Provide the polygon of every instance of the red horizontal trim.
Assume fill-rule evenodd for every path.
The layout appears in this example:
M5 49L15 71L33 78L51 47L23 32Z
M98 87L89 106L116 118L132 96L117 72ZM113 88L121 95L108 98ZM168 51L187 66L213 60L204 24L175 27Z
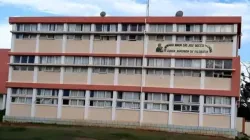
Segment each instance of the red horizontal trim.
M139 92L141 91L141 87L139 86L123 86L103 85L94 85L66 84L57 84L37 83L21 83L11 82L7 82L6 85L7 87L12 88L18 87L21 88L39 88L58 89L62 89L81 90L100 90L119 91L128 91ZM142 90L143 92L147 92L166 93L185 94L200 95L207 95L220 96L239 97L239 95L234 92L230 91L222 90L212 90L202 89L204 90L198 89L189 89L173 88L169 88L149 87L143 87Z
M40 56L88 56L105 57L143 57L143 55L141 54L110 54L92 53L41 53L23 52L9 52L9 55L23 55ZM234 57L229 57L211 56L199 56L181 55L148 55L144 55L144 57L149 58L182 58L199 59L231 59Z
M9 23L60 23L141 23L145 23L145 18L147 19L147 23L193 23L204 24L202 23L211 24L216 24L214 23L223 24L240 24L241 22L241 17L237 16L220 16L214 17L216 16L210 17L206 16L200 17L190 17L184 16L186 17L10 17L9 19Z

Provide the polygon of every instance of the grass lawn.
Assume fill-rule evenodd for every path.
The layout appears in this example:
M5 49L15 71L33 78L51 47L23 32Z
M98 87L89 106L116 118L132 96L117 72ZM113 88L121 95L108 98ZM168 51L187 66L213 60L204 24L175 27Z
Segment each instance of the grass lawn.
M151 131L138 130L126 129L106 128L92 127L84 127L62 126L44 125L20 124L0 124L0 140L229 140L231 139L217 137L201 136L197 135L183 134L171 133Z

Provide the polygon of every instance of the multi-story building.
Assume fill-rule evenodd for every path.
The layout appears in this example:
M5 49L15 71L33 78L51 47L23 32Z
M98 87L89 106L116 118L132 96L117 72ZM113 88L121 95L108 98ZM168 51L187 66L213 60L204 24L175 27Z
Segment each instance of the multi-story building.
M241 37L241 17L10 17L9 21L12 26L12 43L10 55L9 76L7 84L7 97L6 116L41 118L52 118L64 120L97 120L101 121L134 122L142 124L166 124L192 126L226 128L235 128L236 112L236 102L239 96L240 84L240 59L238 55Z
M6 100L6 96L7 90L5 86L6 84L7 79L8 81L8 71L9 67L8 62L9 64L9 59L8 52L11 50L7 49L0 49L0 110L4 110L5 108Z

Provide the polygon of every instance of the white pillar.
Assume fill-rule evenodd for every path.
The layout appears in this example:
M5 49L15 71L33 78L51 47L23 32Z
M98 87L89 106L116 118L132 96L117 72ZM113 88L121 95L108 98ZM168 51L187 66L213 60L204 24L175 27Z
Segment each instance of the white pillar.
M168 124L172 124L172 119L173 105L174 96L175 95L171 94L169 96L169 112L168 116L169 114L168 119Z
M113 91L113 95L112 104L112 120L113 122L116 118L116 109L117 95L117 91Z
M145 93L143 92L141 92L140 99L140 126L143 122L143 113L144 107Z
M231 127L229 128L234 129L235 129L235 122L236 116L235 118L236 114L235 116L236 112L236 104L235 97L231 97Z
M14 50L15 44L16 35L12 33L11 42L11 52L15 51ZM16 24L13 24L12 27L12 31L16 31Z
M33 89L32 99L31 112L31 117L35 117L36 109L36 101L37 89Z
M172 70L174 69L170 70L170 88L174 88L174 70ZM171 58L171 68L174 68L175 66L175 59L173 58Z
M12 75L13 67L11 66L9 66L8 77L8 82L11 82L12 80ZM14 56L10 56L10 62L8 63L14 63Z
M87 90L85 96L85 104L84 117L85 120L88 119L88 112L90 100L90 92L91 91Z
M232 57L236 57L237 55L237 50L238 50L237 46L238 48L237 44L238 42L237 35L234 35L233 38L233 42L232 46L233 50L232 53Z
M204 95L200 95L199 99L200 97L199 101L200 99L199 110L199 125L200 127L203 126L203 119L204 105Z
M60 119L61 117L62 106L62 102L63 90L59 90L58 98L58 102L57 113L57 119Z
M4 93L3 96L2 109L4 110L6 106L6 95Z
M7 95L6 108L6 114L5 112L6 116L9 116L10 114L11 109L10 111L11 99L12 90L13 89L9 88L7 90Z
M117 40L116 44L117 42L116 47L116 54L119 54L120 52L120 45L121 39L121 35L117 35ZM122 24L118 24L118 32L121 32L122 30Z

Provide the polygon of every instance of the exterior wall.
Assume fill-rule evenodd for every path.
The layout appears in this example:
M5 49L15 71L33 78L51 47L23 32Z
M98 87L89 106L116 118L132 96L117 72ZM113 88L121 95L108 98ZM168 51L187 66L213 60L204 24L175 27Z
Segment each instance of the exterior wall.
M237 117L236 120L236 127L237 131L242 132L243 132L242 125L243 127L243 118ZM250 131L249 129L249 133L250 135Z
M165 44L170 44L173 42L171 41L154 41L150 40L149 39L148 44L147 54L152 55L162 55L163 53L156 52L156 49L159 43L163 45L161 46L167 45ZM171 53L164 52L165 55L171 55Z
M127 122L139 122L140 114L140 112L135 110L129 110L121 109L117 109L116 112L116 121Z
M224 128L230 128L230 116L220 115L205 115L204 113L203 118L203 126L207 127L211 127Z
M100 108L98 108L90 107L88 111L89 111L88 114L88 120L103 120L108 121L112 120L112 109Z
M86 84L87 82L87 73L85 74L86 73L82 74L84 73L78 73L64 72L64 76L63 81L64 79L63 83L68 84Z
M36 110L35 117L42 118L56 118L57 116L57 106L40 105L36 105Z
M28 117L32 116L31 115L31 105L19 104L11 104L10 111L11 109L10 116Z
M57 39L59 40L40 40L39 43L39 52L43 53L47 52L45 53L57 53L62 52L62 39Z
M146 75L145 81L145 85L151 87L170 87L170 76L166 76L150 75Z
M14 43L15 45L14 50L12 51L17 52L35 52L36 48L36 39L30 40L23 40L15 39Z
M45 72L39 71L37 77L38 83L60 83L60 72Z
M33 72L31 71L12 71L12 79L10 79L14 82L21 82L32 83L33 81Z
M213 48L213 52L211 53L206 54L206 56L219 56L223 57L225 56L232 57L233 47L233 43L231 42L210 42L207 44L212 44Z
M113 85L114 83L114 74L99 74L93 73L92 76L92 84L96 84L107 85Z
M62 117L60 118L65 119L70 119L79 120L83 120L84 118L84 107L72 107L68 106L70 107L63 106L62 109Z
M184 77L179 76L175 76L174 79L174 87L176 88L180 88L195 89L199 89L200 87L200 77L194 77L182 76ZM187 82L188 81L190 82Z
M141 76L140 74L132 75L123 74L119 74L118 79L118 84L121 85L125 85L136 86L140 86L141 84Z
M116 53L116 41L94 41L93 46L93 53L103 53L112 54Z
M231 78L219 78L205 77L205 83L204 81L205 85L205 89L210 89L225 90L231 90Z
M148 111L144 110L143 115L144 116L143 119L143 123L159 124L168 124L168 114L169 116L168 112L164 112L152 111Z
M68 53L88 53L89 51L89 47L90 41L86 40L78 40L80 41L72 40L67 40L66 47L66 48L65 52Z
M173 120L172 121L174 125L192 126L198 126L199 120L199 114L195 113L185 113L177 112L173 112L172 117Z
M120 53L123 54L142 54L143 52L143 41L121 41L120 44Z

